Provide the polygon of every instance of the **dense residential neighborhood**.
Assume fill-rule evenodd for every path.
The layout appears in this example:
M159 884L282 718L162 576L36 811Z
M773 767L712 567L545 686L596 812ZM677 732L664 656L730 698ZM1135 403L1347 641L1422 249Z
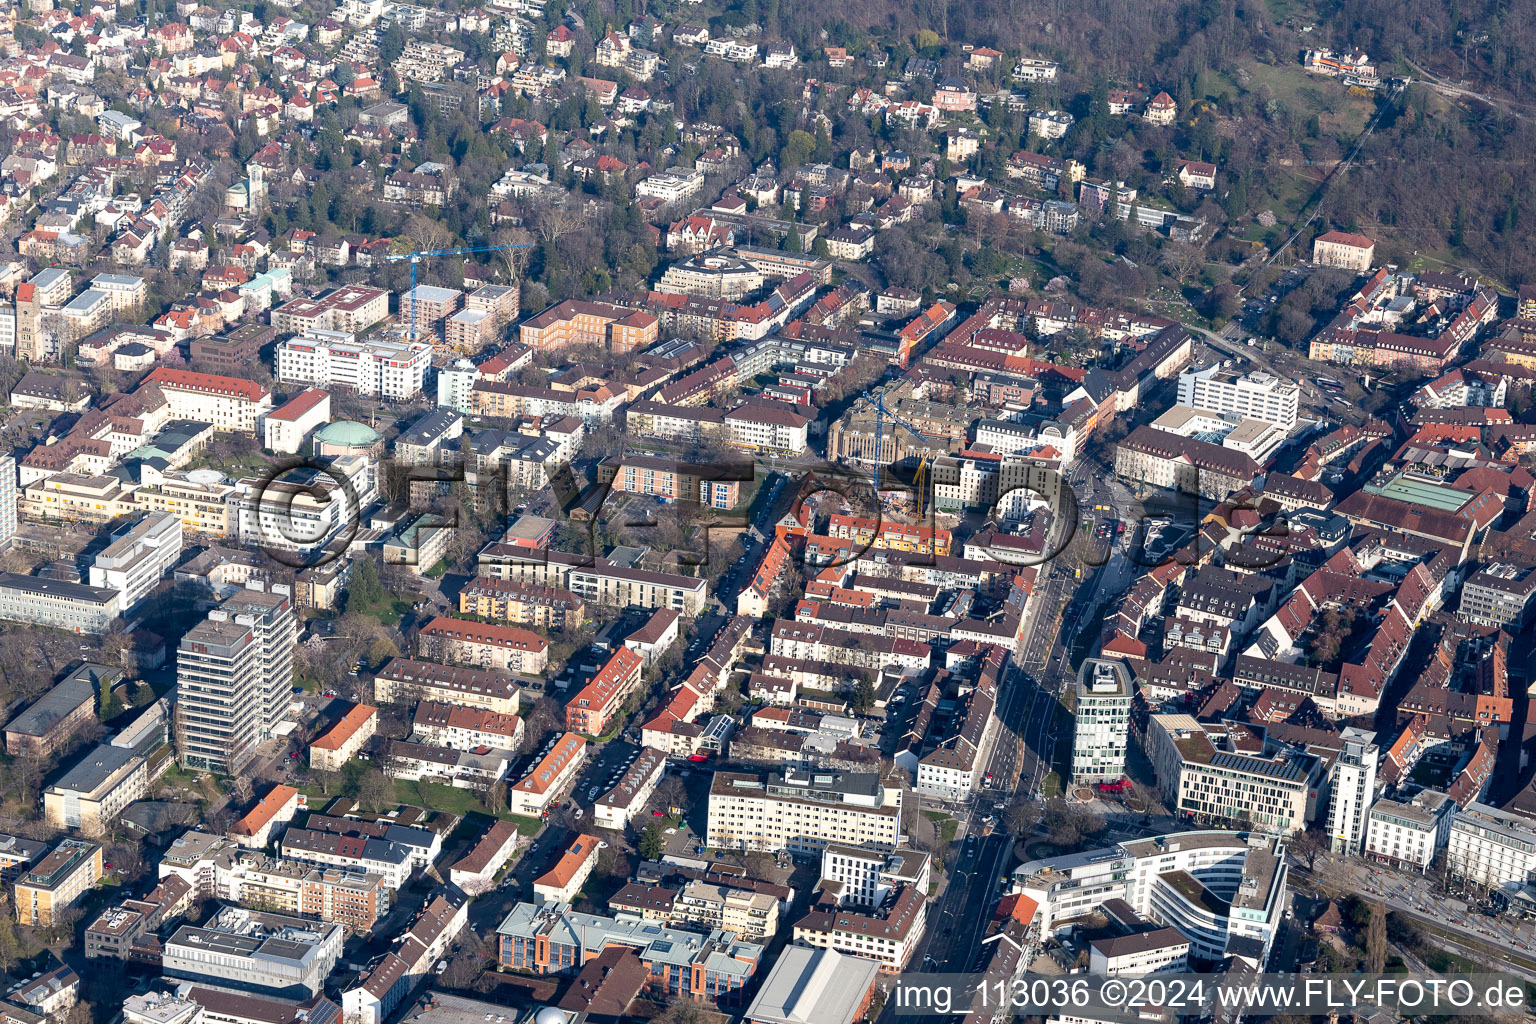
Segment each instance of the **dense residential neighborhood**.
M1530 231L1530 27L1482 0L1420 17L1398 4L1087 0L1076 8L761 0L509 0L428 7L382 0L29 0L0 9L0 887L0 1024L725 1024L891 1024L923 979L975 978L978 989L925 1015L970 1023L1125 1024L1097 1005L1002 1010L979 996L1039 980L1483 975L1536 985L1536 404L1536 236ZM1157 1000L1132 1018L1168 1024L1302 1016ZM1452 1016L1360 1002L1329 1013L1372 1024Z

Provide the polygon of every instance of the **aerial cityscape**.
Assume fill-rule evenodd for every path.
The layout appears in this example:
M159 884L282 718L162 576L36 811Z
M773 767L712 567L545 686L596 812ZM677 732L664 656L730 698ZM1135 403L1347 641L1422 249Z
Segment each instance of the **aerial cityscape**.
M1522 5L1381 0L975 0L484 0L11 0L0 17L0 1024L1003 1024L1442 1024L1536 1013L1536 207L1536 25Z

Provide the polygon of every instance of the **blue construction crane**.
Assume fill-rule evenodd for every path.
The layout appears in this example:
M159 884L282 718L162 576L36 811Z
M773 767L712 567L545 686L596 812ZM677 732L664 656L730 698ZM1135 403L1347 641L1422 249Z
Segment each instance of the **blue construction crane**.
M516 244L476 247L448 248L393 255L385 257L386 262L409 261L411 270L410 295L412 299L411 310L410 339L413 343L417 338L417 304L414 293L417 286L418 266L421 260L430 257L460 255L477 253L532 248L532 243L521 243Z
M861 397L874 407L876 416L875 443L875 457L873 461L871 484L877 506L879 501L879 473L883 440L884 419L888 416L898 425L903 427L925 442L932 443L932 439L884 406L882 392L863 392ZM925 453L920 460L917 471L914 475L914 486L917 493L917 507L922 508L921 482L928 462L928 455Z

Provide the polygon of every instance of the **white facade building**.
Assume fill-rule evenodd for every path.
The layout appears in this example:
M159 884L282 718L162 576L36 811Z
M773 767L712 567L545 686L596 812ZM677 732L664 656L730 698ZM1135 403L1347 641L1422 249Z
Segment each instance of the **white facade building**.
M1186 370L1179 375L1177 404L1210 410L1233 417L1262 420L1290 431L1298 420L1300 389L1296 382L1259 370L1242 373L1220 363L1203 368Z
M1231 954L1262 963L1267 957L1289 903L1287 896L1288 870L1283 839L1255 832L1191 831L1122 843L1106 848L1025 863L1015 870L1012 888L1037 902L1035 922L1042 938L1117 899L1124 900L1138 916L1177 930L1190 942L1190 957L1216 962Z
M1097 659L1085 659L1079 671L1076 696L1072 769L1074 782L1118 781L1125 773L1132 695L1132 687L1128 670L1122 662Z
M1375 797L1377 771L1381 749L1374 743L1375 733L1350 727L1341 731L1344 747L1332 765L1332 780L1328 822L1329 847L1336 853L1355 854L1359 853L1366 837L1369 824L1369 810Z
M1451 876L1493 888L1508 886L1518 888L1524 885L1536 870L1536 822L1527 817L1479 803L1473 803L1455 814L1448 835L1447 868Z
M117 533L110 544L96 555L89 572L90 586L119 590L121 612L128 614L153 591L164 575L174 567L182 552L182 521L176 515L156 511Z
M1447 794L1424 789L1406 802L1385 798L1377 800L1370 810L1364 852L1365 857L1413 868L1422 872L1428 870L1438 853L1446 847L1456 806Z
M322 389L345 387L363 395L405 400L421 395L431 363L431 346L423 342L359 341L349 332L311 329L278 345L276 360L278 379L286 383L308 384Z
M901 843L901 787L884 783L875 773L840 774L797 770L761 775L717 771L710 786L706 844L712 848L816 853L833 844L893 850Z
M18 471L14 456L6 454L0 457L0 551L9 547L15 535L17 526Z

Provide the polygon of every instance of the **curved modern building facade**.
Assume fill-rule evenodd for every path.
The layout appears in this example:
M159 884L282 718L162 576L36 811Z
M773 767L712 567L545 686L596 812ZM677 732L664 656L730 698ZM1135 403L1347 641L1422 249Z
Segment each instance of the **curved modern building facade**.
M1100 910L1108 900L1121 899L1145 919L1173 928L1190 941L1190 957L1213 962L1235 955L1260 966L1266 959L1285 910L1287 879L1283 839L1263 833L1201 830L1117 844L1112 847L1027 863L1016 869L1012 888L1038 903L1034 922L1041 937L1062 930Z

